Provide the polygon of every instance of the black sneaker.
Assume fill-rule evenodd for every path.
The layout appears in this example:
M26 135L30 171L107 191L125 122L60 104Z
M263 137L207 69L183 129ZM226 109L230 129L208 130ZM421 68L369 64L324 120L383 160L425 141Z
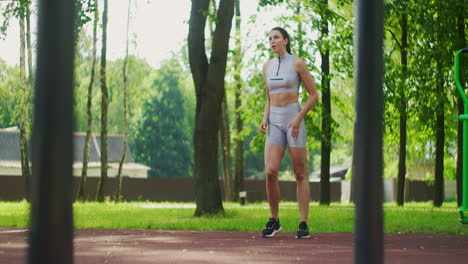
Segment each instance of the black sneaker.
M309 238L310 236L308 229L307 223L305 221L301 221L303 222L300 222L298 230L296 234L296 238Z
M271 217L268 222L267 221L266 227L261 233L262 236L265 237L272 237L283 228L280 225L280 223L279 218L277 221L275 218Z

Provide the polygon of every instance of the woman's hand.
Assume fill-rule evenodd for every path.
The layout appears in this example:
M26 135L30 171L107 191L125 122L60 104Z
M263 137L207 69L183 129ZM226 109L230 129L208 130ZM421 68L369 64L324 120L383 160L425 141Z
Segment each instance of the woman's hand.
M266 130L268 125L268 122L264 120L263 120L259 127L259 129L262 134L266 134Z
M299 130L301 123L302 120L296 117L288 126L288 127L291 128L290 132L293 139L297 138L299 134Z

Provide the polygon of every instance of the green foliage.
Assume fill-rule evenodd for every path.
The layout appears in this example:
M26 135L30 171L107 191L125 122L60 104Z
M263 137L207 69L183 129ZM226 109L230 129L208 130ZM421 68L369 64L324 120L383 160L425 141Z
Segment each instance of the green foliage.
M86 23L92 21L94 13L96 10L95 2L99 0L75 0L76 5L77 19L75 27L76 27L76 32L78 33Z
M182 68L178 60L184 59L175 56L164 63L159 70L155 70L145 61L130 54L128 61L128 135L129 147L136 161L149 166L154 170L158 177L190 177L192 173L192 146L191 141L193 126L195 103L191 80L187 70ZM87 96L92 58L91 49L91 38L82 32L79 39L75 61L75 104L74 108L76 124L75 131L81 132L86 131L87 121L86 110ZM122 120L123 110L122 101L123 93L122 89L123 81L122 73L123 59L119 59L115 61L107 61L107 79L109 95L108 122L108 133L113 134L121 134L123 130L123 124ZM94 84L92 106L93 124L93 133L99 133L100 115L100 101L99 78ZM164 155L172 151L171 155ZM165 120L164 124L158 121Z
M455 157L450 156L446 155L444 159L444 179L449 180L456 180L456 161Z
M209 23L216 24L217 22L217 18L215 13L210 10L202 10L202 14L205 16L207 16Z
M6 37L7 31L9 26L10 20L13 16L13 8L16 1L12 2L7 3L7 5L3 6L3 3L0 3L0 10L2 15L1 17L3 21L2 22L0 25L0 39L4 40Z
M130 54L128 65L128 96L129 136L136 132L134 124L141 118L142 113L141 109L143 104L147 98L151 89L153 68L147 62ZM75 75L74 90L75 94L74 98L75 102L74 110L76 123L75 127L75 131L81 132L86 131L87 121L86 111L87 97L87 91L89 82L92 58L91 49L91 39L83 33L80 36L80 40L77 46L77 53L75 59ZM122 71L123 59L119 59L115 61L108 61L107 66L107 79L109 94L108 132L112 134L117 134L122 133L123 129L122 117L123 113L122 101L123 91L122 89L123 83ZM93 123L100 124L101 93L99 87L100 83L98 77L94 83L92 106ZM99 133L99 126L93 125L93 133Z
M12 1L3 1L7 3L0 3L0 12L1 14L0 19L4 19L0 24L0 39L5 39L8 28L9 27L10 19L14 17L17 18L24 18L32 13L31 6L32 0L16 0Z
M25 90L26 84L22 84L20 80L20 71L19 67L6 65L4 61L0 59L0 128L15 126L19 127L23 117L25 115L28 121L31 114L31 102L27 101L30 95L25 93L30 93L30 90ZM25 127L28 135L29 134L31 125L30 122L26 122Z
M17 127L19 124L19 115L17 105L19 105L21 98L22 98L20 89L19 88L19 67L12 66L8 66L4 61L0 59L0 128L16 125Z
M453 89L453 57L456 40L455 1L449 1L443 4L437 1L420 1L386 0L385 37L385 82L384 86L385 104L385 147L386 155L392 158L386 162L385 174L395 178L397 169L399 134L399 109L403 93L407 101L407 156L408 178L413 177L412 172L419 169L425 171L424 177L434 179L434 171L436 124L436 112L443 111L445 116L445 144L446 154L444 160L444 178L453 180L454 172L453 156L449 155L456 147L457 112L455 91ZM402 14L408 16L408 49L408 74L406 82L403 78L403 69L400 62L401 38L401 20ZM442 86L442 92L436 88Z
M284 2L284 0L260 0L259 2L259 6L264 7L264 6L273 5L277 5Z
M186 108L185 99L181 88L183 78L182 69L174 58L162 64L161 68L155 74L152 86L153 89L143 107L143 114L138 126L138 130L133 140L133 148L136 160L145 164L151 167L150 176L166 178L181 177L188 177L192 176L192 166L191 131L193 131L187 123L185 118L191 110Z

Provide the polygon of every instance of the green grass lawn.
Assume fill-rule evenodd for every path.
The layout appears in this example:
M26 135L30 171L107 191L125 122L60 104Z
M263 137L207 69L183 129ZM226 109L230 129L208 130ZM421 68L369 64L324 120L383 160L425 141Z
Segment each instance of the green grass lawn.
M225 213L201 217L193 217L195 204L191 203L164 203L142 202L114 203L76 202L74 206L74 222L75 228L132 228L155 229L221 230L260 231L264 226L269 216L268 203L259 203L242 206L235 203L224 203ZM428 233L451 234L468 234L468 225L463 225L458 222L459 214L455 202L446 203L440 208L434 208L431 203L406 203L404 207L398 207L394 204L384 204L384 232L389 233ZM354 225L354 205L333 204L329 206L321 206L316 203L311 203L309 221L310 229L314 232L352 232ZM0 226L23 227L28 226L29 212L29 204L25 202L0 202ZM280 207L280 220L285 232L295 232L299 219L297 206L296 202L281 202Z

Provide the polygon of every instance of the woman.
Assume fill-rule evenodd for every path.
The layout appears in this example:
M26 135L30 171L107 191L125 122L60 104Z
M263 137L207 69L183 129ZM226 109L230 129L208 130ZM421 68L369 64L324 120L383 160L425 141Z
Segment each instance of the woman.
M303 119L316 103L318 98L316 87L308 69L303 60L291 54L290 45L290 38L288 34L283 28L275 27L269 32L269 46L277 56L264 64L263 69L267 96L263 118L259 128L260 132L267 135L265 149L266 189L271 215L261 235L265 237L273 237L281 228L278 213L280 194L278 179L278 170L287 145L292 161L297 187L297 197L300 213L300 224L295 238L306 238L310 237L307 224L309 203L309 187L307 171L306 130ZM298 102L299 88L301 81L309 94L308 98L302 109Z

